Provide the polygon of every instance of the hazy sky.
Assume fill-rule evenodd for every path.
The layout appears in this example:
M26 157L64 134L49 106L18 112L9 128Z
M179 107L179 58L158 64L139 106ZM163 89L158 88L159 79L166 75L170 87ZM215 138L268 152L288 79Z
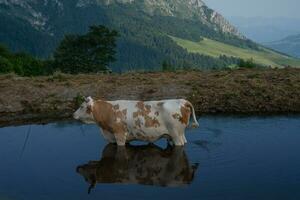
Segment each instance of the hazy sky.
M208 6L214 9L226 17L235 16L254 17L258 16L269 17L281 17L296 18L300 18L300 0L204 0Z

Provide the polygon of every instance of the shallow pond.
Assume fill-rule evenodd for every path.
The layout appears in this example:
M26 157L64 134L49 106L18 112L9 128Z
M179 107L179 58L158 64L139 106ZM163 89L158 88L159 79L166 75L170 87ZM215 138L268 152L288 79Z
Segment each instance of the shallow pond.
M249 117L245 118L229 117L201 117L200 122L200 128L187 130L186 134L188 143L184 148L173 148L166 146L166 140L158 141L157 146L135 143L125 148L118 148L113 145L108 145L99 133L98 127L91 125L84 125L72 122L56 123L45 125L31 125L0 128L0 200L14 199L18 200L71 199L212 199L295 199L300 199L300 116L290 117Z

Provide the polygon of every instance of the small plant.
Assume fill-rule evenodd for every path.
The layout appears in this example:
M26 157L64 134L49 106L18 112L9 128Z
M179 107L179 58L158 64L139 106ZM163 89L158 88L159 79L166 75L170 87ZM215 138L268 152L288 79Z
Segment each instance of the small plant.
M75 104L78 108L84 101L85 99L85 97L79 93L76 95L76 98L75 96L73 100Z
M52 74L54 75L49 76L47 80L51 82L55 81L56 80L60 82L66 81L67 79L67 75L59 71L57 71Z
M162 71L165 72L170 71L168 72L172 71L175 71L176 70L174 66L169 62L165 61L163 61L162 66Z
M241 59L240 60L238 63L238 67L241 68L248 68L250 69L258 67L258 64L255 63L253 59L254 58L252 58L247 60Z
M56 71L55 73L54 71L53 78L59 81L60 82L66 81L67 79L66 75L63 73L59 71Z

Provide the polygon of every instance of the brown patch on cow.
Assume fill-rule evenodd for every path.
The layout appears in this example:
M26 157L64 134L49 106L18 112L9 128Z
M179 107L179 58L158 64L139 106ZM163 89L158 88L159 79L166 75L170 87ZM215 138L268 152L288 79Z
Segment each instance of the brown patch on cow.
M164 102L160 102L156 104L158 105L156 106L163 106Z
M183 124L188 125L191 113L190 105L187 102L185 105L180 107L180 115L179 113L175 113L171 116L175 119L177 119Z
M180 122L186 125L188 125L191 113L190 105L187 103L183 106L182 105L180 109L181 113L181 117Z
M119 111L120 110L115 111L115 113L118 119L119 118L121 120L126 120L127 118L126 113L127 115L127 109L123 109L125 110Z
M140 101L136 104L136 106L139 110L143 110L144 108L144 102Z
M139 102L136 104L136 108L139 109L135 112L133 112L133 118L137 118L139 116L148 116L146 115L150 114L151 110L151 106L147 105L145 107L144 102Z
M126 125L124 121L126 118L127 109L122 110L124 111L116 110L115 110L113 105L105 101L100 100L95 102L92 110L95 121L100 125L103 129L115 134L120 134L124 136L127 131L127 129ZM120 121L117 120L120 119Z
M139 128L141 128L142 124L141 120L138 118L139 119L135 120L135 125Z
M145 116L145 127L149 128L150 127L154 127L156 128L160 126L160 124L158 120L156 119L158 118L152 117L154 118L147 116Z
M133 112L133 118L138 118L139 116L144 118L145 122L145 127L149 128L154 127L156 128L160 126L160 124L156 117L150 117L149 115L151 112L151 105L145 105L144 102L140 101L136 104L137 111L135 112ZM139 119L135 121L135 123L140 129L142 125L140 119Z

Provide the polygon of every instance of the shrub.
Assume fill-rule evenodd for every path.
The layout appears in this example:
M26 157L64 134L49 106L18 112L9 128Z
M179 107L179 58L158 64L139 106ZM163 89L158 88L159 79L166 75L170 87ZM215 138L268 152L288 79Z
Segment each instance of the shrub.
M84 102L85 98L84 96L78 93L76 96L76 98L75 96L73 100L74 102L76 107L78 107Z
M16 74L23 76L34 76L43 75L44 73L44 67L42 61L36 59L30 55L25 53L18 53L13 57L15 57L13 63L14 61L14 70Z
M14 69L13 66L8 59L1 56L0 57L0 73L6 73L13 72Z
M167 61L163 61L162 66L162 71L166 72L167 71L175 71L176 70L174 66L168 62Z
M238 67L241 68L255 68L260 66L254 62L253 58L250 59L247 60L241 59L240 60L238 63Z
M107 71L108 70L108 66L111 62L115 61L116 45L116 38L118 34L115 30L110 30L104 26L91 26L88 33L84 35L66 35L54 53L54 68L66 73L76 74L81 73L91 73Z
M45 74L44 63L40 60L26 53L14 53L10 52L7 48L0 44L0 73L8 73L12 72L18 75L23 76L34 76L41 75Z

